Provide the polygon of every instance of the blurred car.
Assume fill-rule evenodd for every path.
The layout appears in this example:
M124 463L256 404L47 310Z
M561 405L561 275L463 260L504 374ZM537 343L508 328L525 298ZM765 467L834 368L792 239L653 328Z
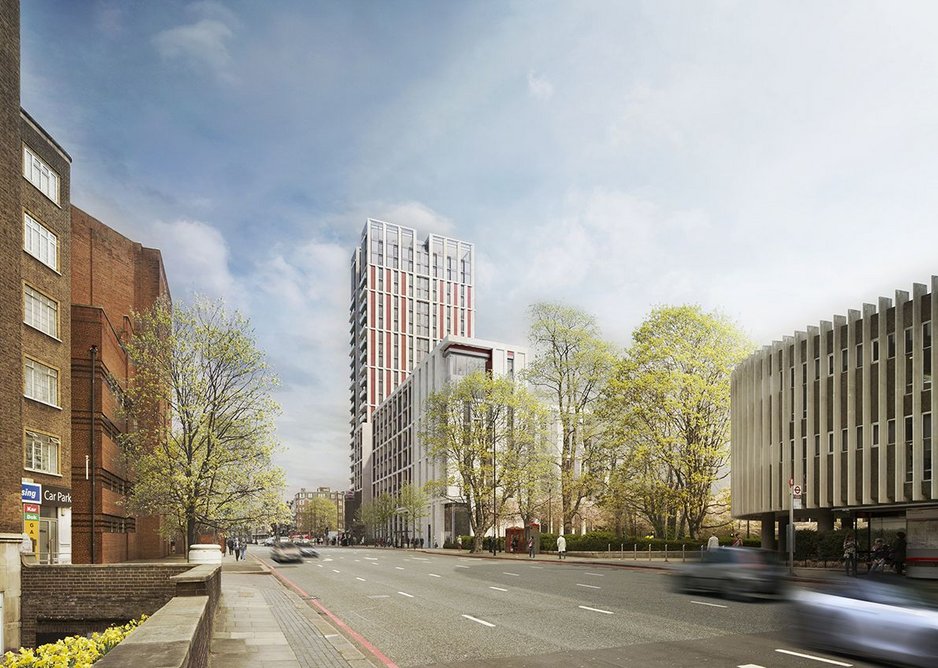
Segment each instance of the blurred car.
M700 562L688 565L674 575L676 590L682 592L698 591L715 593L731 599L742 600L760 597L777 597L784 594L786 582L786 573L776 553L766 550L737 547L720 547L703 551Z
M897 576L874 576L847 578L819 590L797 590L792 597L795 609L794 641L803 646L882 661L888 664L930 667L938 666L938 607L936 601Z
M271 559L276 562L280 563L291 562L302 562L302 554L299 548L295 543L288 541L275 542L271 547Z
M273 545L276 541L277 540L273 537L266 537L263 544L268 547Z
M320 557L318 551L314 548L312 543L308 540L300 540L295 542L301 553L302 557L316 558Z

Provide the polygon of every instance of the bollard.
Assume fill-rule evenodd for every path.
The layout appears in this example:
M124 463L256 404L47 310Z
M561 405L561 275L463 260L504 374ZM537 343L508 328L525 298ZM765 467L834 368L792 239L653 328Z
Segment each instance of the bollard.
M665 547L665 555L664 560L666 564L668 561L668 545L666 542Z
M650 563L651 559L651 543L649 543L648 546L648 560Z
M682 544L682 563L686 563L685 545Z
M610 551L611 553L611 543L607 543L607 555Z
M620 560L623 560L624 558L624 544L620 544Z
M637 544L634 544L633 542L633 561L637 560Z

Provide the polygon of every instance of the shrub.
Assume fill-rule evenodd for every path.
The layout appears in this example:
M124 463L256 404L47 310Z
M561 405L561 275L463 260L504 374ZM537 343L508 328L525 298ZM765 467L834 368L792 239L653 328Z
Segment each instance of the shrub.
M23 648L16 652L7 652L4 656L0 668L85 668L96 662L128 635L148 617L144 614L140 620L133 620L122 626L111 627L100 633L93 633L91 637L71 636L50 644L42 645L34 649Z

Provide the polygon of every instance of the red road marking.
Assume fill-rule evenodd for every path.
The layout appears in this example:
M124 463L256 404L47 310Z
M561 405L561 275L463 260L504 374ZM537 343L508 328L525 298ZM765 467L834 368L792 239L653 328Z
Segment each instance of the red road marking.
M388 668L399 668L396 664L362 636L351 628L342 620L316 600L312 599L310 595L301 588L279 572L277 568L271 568L272 574L276 577L284 584L292 589L306 600L307 603L319 610L363 647L369 651Z

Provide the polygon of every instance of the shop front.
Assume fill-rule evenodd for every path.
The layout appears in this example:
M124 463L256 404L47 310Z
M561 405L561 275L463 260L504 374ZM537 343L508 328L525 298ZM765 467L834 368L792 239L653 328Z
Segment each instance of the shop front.
M44 564L71 564L71 490L67 488L24 481L22 485L23 517L23 532L30 540L38 562Z

